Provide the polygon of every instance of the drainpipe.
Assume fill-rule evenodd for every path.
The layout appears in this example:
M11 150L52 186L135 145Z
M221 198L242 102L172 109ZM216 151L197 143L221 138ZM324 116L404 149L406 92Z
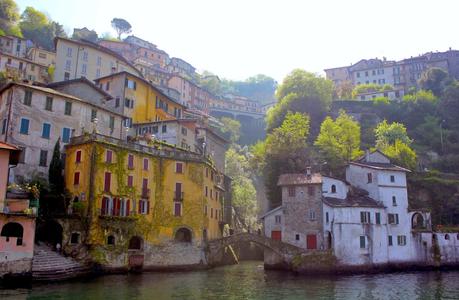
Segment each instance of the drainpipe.
M77 58L76 63L75 72L74 79L78 78L77 77L78 66L79 60L80 46L78 46L77 54Z
M93 145L91 147L90 170L89 179L88 204L88 223L89 225L87 229L89 234L90 227L92 223L93 215L94 195L94 177L96 170L96 153L95 155L96 150L95 141L93 141Z

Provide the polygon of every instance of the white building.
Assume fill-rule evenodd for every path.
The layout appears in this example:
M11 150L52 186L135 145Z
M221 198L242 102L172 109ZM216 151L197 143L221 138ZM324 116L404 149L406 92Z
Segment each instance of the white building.
M322 192L321 197L324 245L316 249L326 249L331 248L340 265L354 266L365 265L412 263L421 263L432 262L432 244L435 243L448 254L445 259L450 262L458 259L453 250L459 250L458 234L452 234L444 237L438 234L433 238L430 221L430 213L422 210L409 210L406 174L409 170L392 164L386 156L377 150L354 162L349 163L346 170L346 181L330 177L322 176L321 181ZM286 213L288 206L288 197L283 193L282 206L274 209L262 216L265 235L307 249L306 245L285 239L283 237L299 230L304 231L309 228L304 227L309 221L309 216L306 208L302 216L295 215L296 220L292 221ZM315 205L307 207L319 210ZM317 229L321 226L314 225L312 229Z

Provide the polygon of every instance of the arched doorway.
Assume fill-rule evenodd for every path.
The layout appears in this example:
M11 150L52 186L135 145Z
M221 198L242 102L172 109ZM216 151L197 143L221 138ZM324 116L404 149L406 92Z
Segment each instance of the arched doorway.
M21 244L22 246L23 236L24 231L22 225L18 223L14 222L9 222L2 227L1 234L0 234L2 237L6 237L6 242L9 242L10 238L13 237L17 238L16 245L20 246Z
M412 229L421 229L425 228L424 219L424 217L419 213L414 213L412 217L411 224L412 222Z
M176 231L174 239L176 242L180 242L191 243L192 241L192 233L190 229L182 227Z
M326 234L326 249L332 249L333 245L332 239L332 235L330 231L327 231Z
M141 238L137 236L133 236L129 241L128 250L142 250L143 246L143 242L142 238Z
M37 235L37 239L38 241L48 243L55 247L58 243L62 245L63 228L62 227L57 221L53 220L49 220L44 223L38 225Z

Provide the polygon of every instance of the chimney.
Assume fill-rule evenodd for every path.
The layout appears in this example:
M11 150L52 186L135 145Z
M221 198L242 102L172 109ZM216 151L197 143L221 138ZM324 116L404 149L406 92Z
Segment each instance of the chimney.
M365 153L365 161L368 162L370 161L370 151L367 149Z
M311 172L311 168L309 165L306 169L306 174L307 180L311 180L312 177Z

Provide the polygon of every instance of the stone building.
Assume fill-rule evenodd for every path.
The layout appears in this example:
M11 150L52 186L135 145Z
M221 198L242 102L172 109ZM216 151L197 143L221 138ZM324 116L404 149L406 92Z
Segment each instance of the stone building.
M12 55L6 53L0 52L0 72L4 72L9 79L18 80L24 80L34 82L46 83L50 82L52 78L48 71L49 65L44 64L33 61L25 57L19 57Z
M101 91L93 84L82 81L72 81L69 86L56 84L56 88L63 88L64 92L49 88L19 83L9 83L0 90L0 139L9 143L13 143L22 149L19 165L10 172L13 178L20 181L29 178L34 175L46 176L54 147L58 140L64 145L69 143L71 136L96 131L108 136L123 137L122 120L124 116L109 109L105 102L113 101L108 99L109 95ZM88 100L70 94L70 89L75 94L87 96Z
M143 76L127 59L115 52L107 48L92 42L81 40L75 40L59 37L55 38L56 56L56 65L53 79L55 82L74 79L82 77L92 80L115 73L125 71L138 76Z

